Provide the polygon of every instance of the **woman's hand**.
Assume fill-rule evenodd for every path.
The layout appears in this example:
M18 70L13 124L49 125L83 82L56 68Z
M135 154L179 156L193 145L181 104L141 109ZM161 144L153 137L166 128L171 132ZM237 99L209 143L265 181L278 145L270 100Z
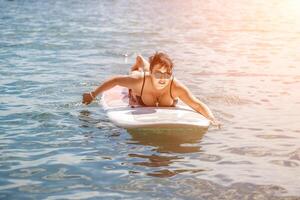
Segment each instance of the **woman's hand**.
M88 93L85 93L83 94L82 103L87 105L91 103L94 99L96 97L94 97L92 92Z
M213 118L208 118L210 122L211 125L217 127L219 129L220 129L222 124L215 119Z

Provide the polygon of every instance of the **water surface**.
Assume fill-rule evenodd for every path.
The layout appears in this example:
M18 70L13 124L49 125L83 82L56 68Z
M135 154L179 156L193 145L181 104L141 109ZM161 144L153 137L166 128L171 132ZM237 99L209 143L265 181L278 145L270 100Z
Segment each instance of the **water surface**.
M299 0L236 1L217 0L207 1L186 0L162 1L107 0L101 1L58 0L54 1L10 1L0 0L0 199L139 199L144 198L173 199L300 199L300 113L300 27ZM166 51L174 60L176 77L188 86L193 93L210 107L224 126L220 131L212 128L206 132L197 131L129 130L118 128L108 120L105 113L97 101L88 106L81 105L81 93L92 90L111 75L127 73L137 54L147 57L158 50Z

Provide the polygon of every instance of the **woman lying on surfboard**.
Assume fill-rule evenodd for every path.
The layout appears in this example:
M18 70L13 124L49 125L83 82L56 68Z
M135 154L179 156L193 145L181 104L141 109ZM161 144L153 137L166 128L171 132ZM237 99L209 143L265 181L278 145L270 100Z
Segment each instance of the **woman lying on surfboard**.
M137 56L136 63L132 66L130 75L123 75L115 76L102 83L102 84L93 91L89 93L84 93L82 103L89 104L94 100L97 95L118 85L129 89L129 103L131 106L140 105L145 106L166 107L175 106L178 100L178 98L208 119L209 119L212 125L220 125L216 120L209 108L202 102L193 96L189 89L174 77L172 72L173 68L173 63L166 53L157 52L149 58L149 62L145 60L142 56Z

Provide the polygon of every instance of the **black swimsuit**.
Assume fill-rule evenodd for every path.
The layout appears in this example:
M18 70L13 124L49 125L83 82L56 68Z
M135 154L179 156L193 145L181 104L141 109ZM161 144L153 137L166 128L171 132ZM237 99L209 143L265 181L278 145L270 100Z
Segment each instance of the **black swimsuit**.
M143 102L142 97L144 87L145 83L145 73L144 71L144 76L143 83L140 96L136 96L137 101L138 105L141 105L146 107L147 105ZM169 107L175 107L178 102L178 99L174 99L171 92L173 80L175 78L172 78L170 86L170 95L173 100L173 102L171 106ZM132 95L132 91L133 90L129 89L129 98L133 98Z

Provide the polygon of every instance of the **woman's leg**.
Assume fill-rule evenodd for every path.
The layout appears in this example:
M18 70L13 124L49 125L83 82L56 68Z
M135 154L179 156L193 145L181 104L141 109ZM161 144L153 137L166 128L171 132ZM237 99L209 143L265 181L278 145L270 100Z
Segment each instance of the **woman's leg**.
M150 65L148 61L144 59L141 55L139 55L136 57L136 61L135 63L131 68L131 73L135 73L137 72L139 73L145 71L145 72L149 72L149 69Z
M149 72L150 70L150 64L145 58L140 55L140 59L141 58L143 62L143 68L144 66L143 70L146 72Z
M133 75L139 75L137 76L143 75L144 72L149 72L150 65L148 61L144 59L141 55L139 55L136 57L136 61L131 68L130 74ZM136 96L140 95L134 92L130 89L129 90L128 96L129 98L129 106L130 104L133 108L136 105L138 105L138 102Z

